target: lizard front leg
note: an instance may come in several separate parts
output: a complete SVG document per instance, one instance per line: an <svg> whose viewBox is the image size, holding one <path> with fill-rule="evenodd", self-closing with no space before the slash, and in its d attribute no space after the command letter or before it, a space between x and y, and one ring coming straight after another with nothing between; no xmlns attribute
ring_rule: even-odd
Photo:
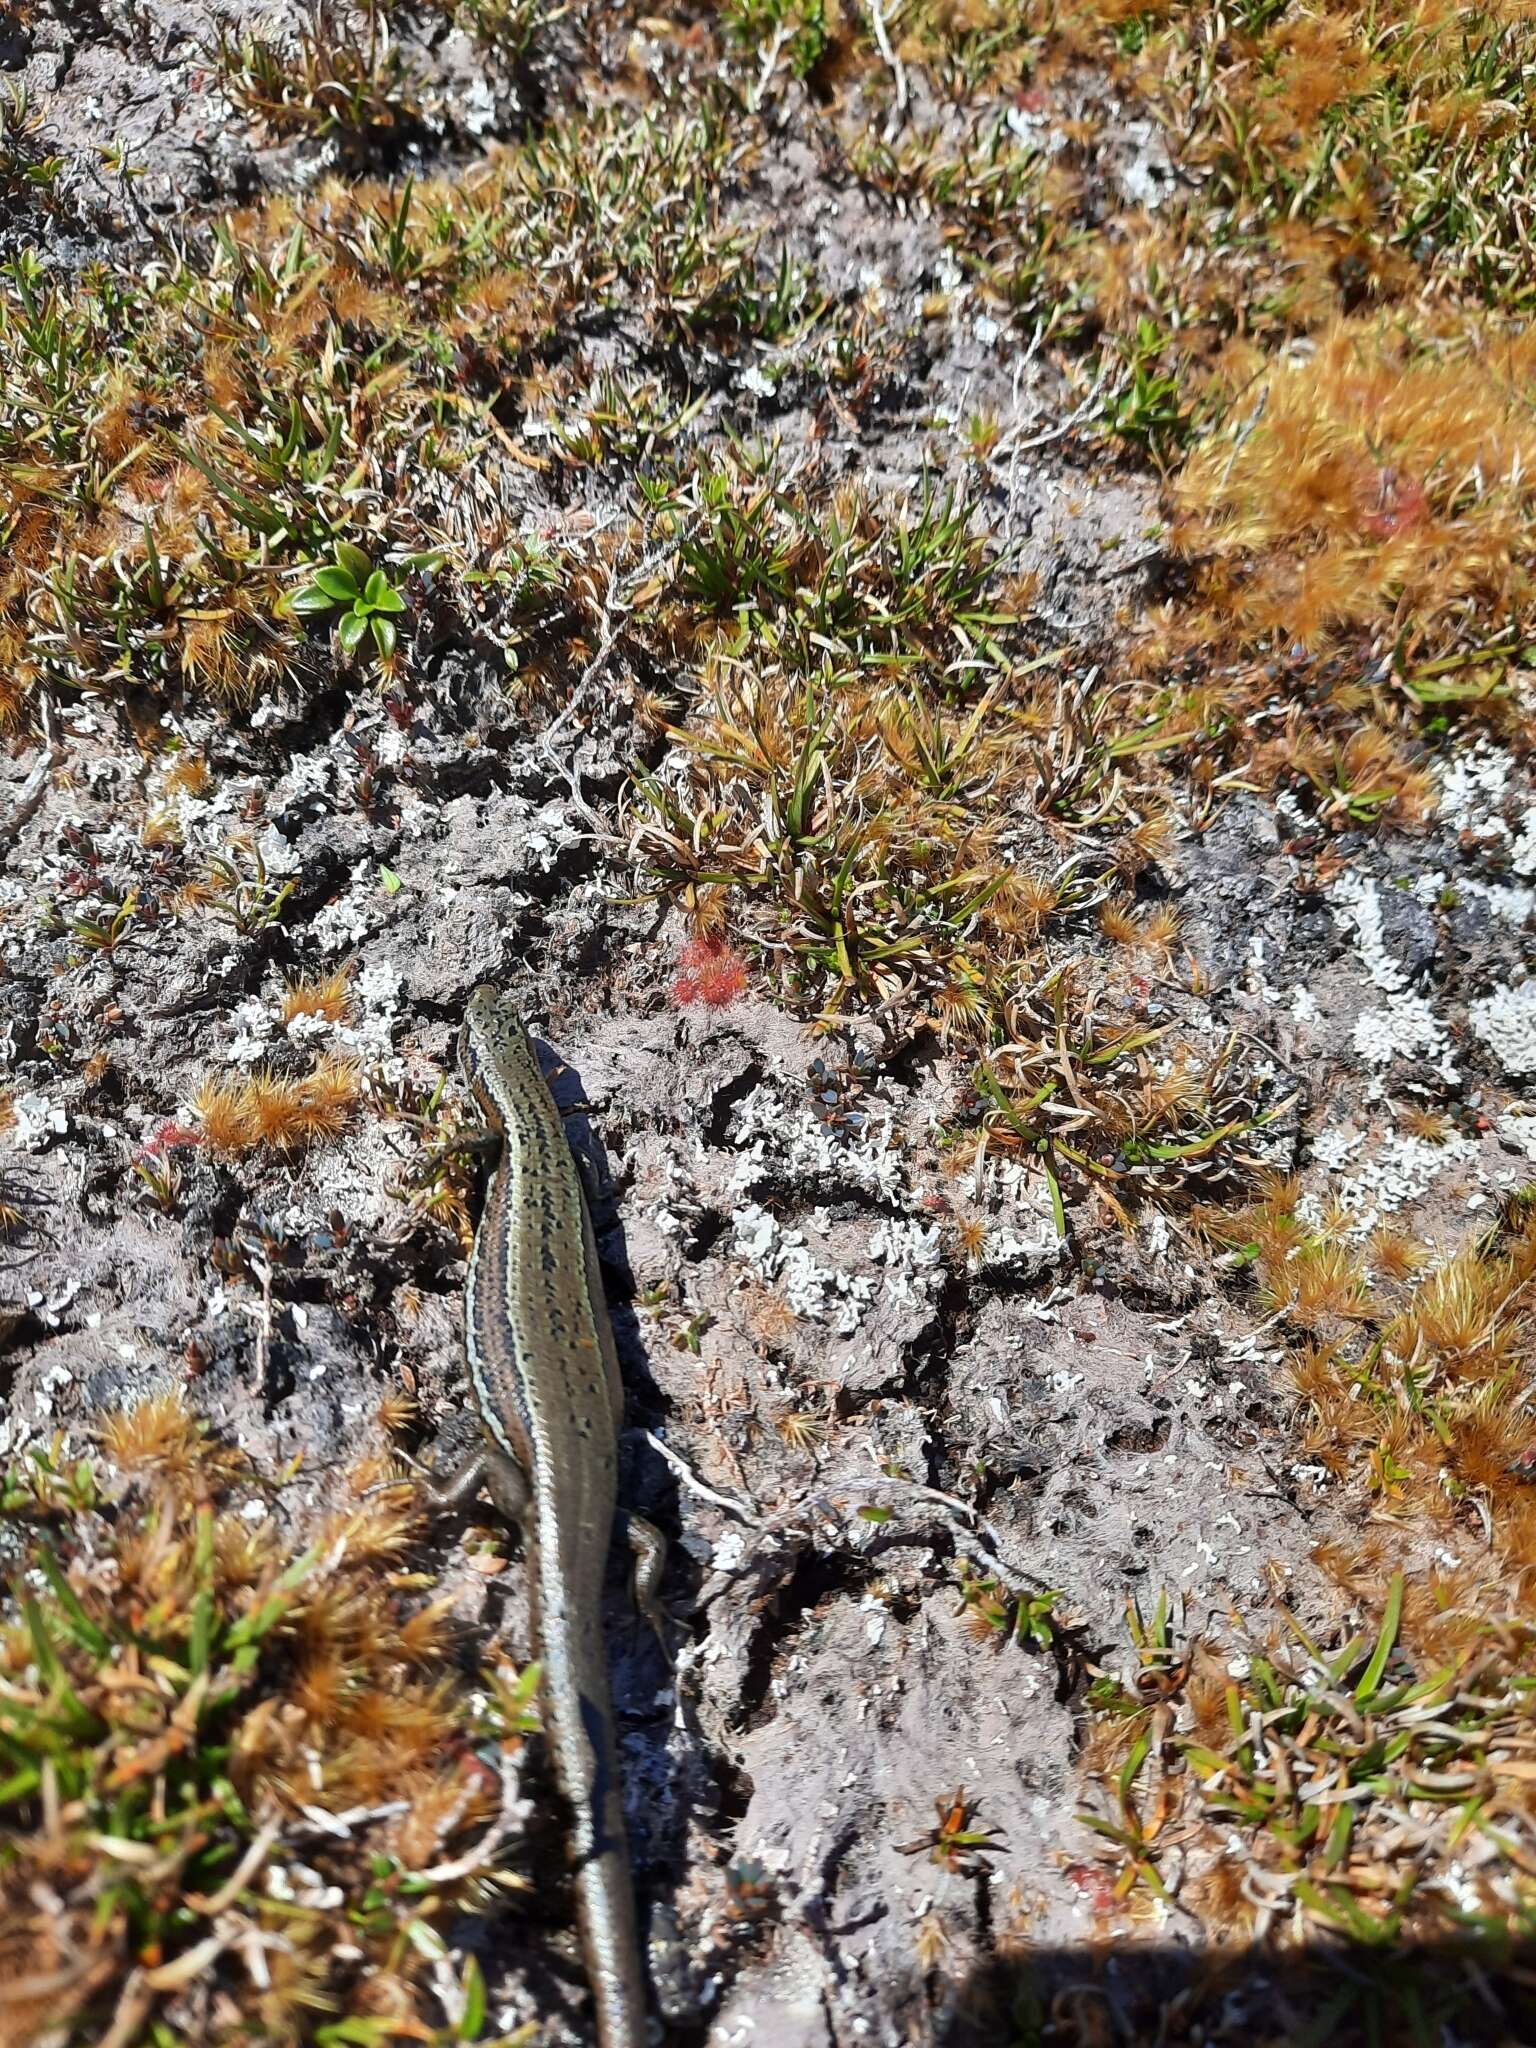
<svg viewBox="0 0 1536 2048"><path fill-rule="evenodd" d="M471 1450L456 1468L440 1479L435 1475L423 1482L422 1490L430 1508L437 1513L462 1512L484 1486L499 1512L512 1524L520 1526L530 1504L531 1492L528 1477L520 1464L500 1446L488 1440Z"/></svg>

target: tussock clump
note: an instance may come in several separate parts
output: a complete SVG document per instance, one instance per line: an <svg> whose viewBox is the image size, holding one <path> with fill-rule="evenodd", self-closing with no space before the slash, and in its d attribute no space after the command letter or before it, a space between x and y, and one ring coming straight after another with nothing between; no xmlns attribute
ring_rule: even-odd
<svg viewBox="0 0 1536 2048"><path fill-rule="evenodd" d="M1279 1098L1261 1100L1233 1047L1199 1047L1125 1020L1126 995L1171 956L1179 924L1171 910L1134 908L1122 893L1168 847L1169 821L1157 787L1107 753L1094 736L1093 707L1060 684L1059 649L1032 655L1022 592L972 527L964 502L924 489L910 506L887 505L845 486L824 502L801 480L787 486L764 455L701 471L692 490L661 502L657 524L674 539L677 565L664 630L701 651L701 678L671 765L636 781L632 849L658 886L684 903L701 947L750 942L765 970L791 998L829 1015L855 1005L877 1008L893 1034L931 1027L978 1062L974 1100L981 1132L968 1151L1010 1157L1043 1176L1065 1232L1064 1186L1092 1190L1120 1222L1140 1200L1167 1202L1238 1187L1249 1165L1241 1141L1279 1111ZM1091 963L1078 958L1093 931L1100 939Z"/></svg>
<svg viewBox="0 0 1536 2048"><path fill-rule="evenodd" d="M1505 1564L1510 1588L1521 1588L1536 1571L1536 1423L1526 1393L1536 1342L1530 1287L1536 1276L1536 1212L1517 1202L1501 1226L1433 1263L1421 1247L1380 1232L1361 1251L1297 1218L1297 1183L1285 1181L1246 1208L1200 1217L1205 1228L1252 1263L1266 1304L1282 1309L1292 1327L1313 1334L1292 1356L1292 1379L1305 1409L1302 1452L1341 1480L1361 1482L1383 1516L1424 1521L1478 1544L1490 1543Z"/></svg>
<svg viewBox="0 0 1536 2048"><path fill-rule="evenodd" d="M456 553L476 562L495 551L481 479L521 456L490 410L530 374L529 351L561 321L618 301L670 336L736 332L756 316L750 238L721 225L723 198L739 143L709 104L670 120L613 109L558 123L458 180L387 187L329 179L304 203L281 198L228 217L173 274L130 278L106 268L55 278L42 252L26 251L0 275L0 461L7 546L0 572L0 729L26 723L38 689L180 691L241 705L335 660L389 675L429 595L416 563ZM393 576L402 603L387 648L307 635L287 604L341 545ZM452 598L451 576L432 601Z"/></svg>
<svg viewBox="0 0 1536 2048"><path fill-rule="evenodd" d="M1166 1876L1181 1869L1181 1898L1209 1938L1345 1943L1346 1969L1333 1988L1332 2019L1359 2007L1389 2034L1421 2017L1423 1992L1411 1959L1416 1943L1466 1944L1468 2010L1484 2013L1483 1997L1519 1996L1516 1982L1498 1980L1508 1938L1524 1933L1531 1904L1523 1868L1536 1833L1536 1795L1527 1765L1533 1724L1527 1672L1532 1631L1486 1583L1380 1578L1380 1560L1334 1548L1321 1560L1344 1586L1363 1626L1322 1644L1289 1620L1283 1636L1223 1665L1205 1644L1179 1640L1172 1602L1160 1595L1150 1620L1128 1612L1138 1669L1134 1685L1102 1674L1089 1693L1095 1718L1086 1753L1110 1811L1084 1817L1101 1837L1117 1903L1139 1892L1167 1900ZM1391 1961L1378 1978L1365 1968L1373 1951ZM1232 1856L1233 1831L1241 1831L1242 1859Z"/></svg>
<svg viewBox="0 0 1536 2048"><path fill-rule="evenodd" d="M333 1023L348 1022L351 1013L350 962L338 968L296 977L285 984L281 1007L282 1021L287 1025L300 1017L310 1017Z"/></svg>
<svg viewBox="0 0 1536 2048"><path fill-rule="evenodd" d="M479 1705L444 1670L449 1645L443 1604L420 1605L407 1561L422 1524L411 1490L387 1465L362 1465L347 1482L350 1495L296 1558L246 1460L166 1399L109 1421L102 1464L82 1463L67 1478L46 1460L6 1483L5 1513L54 1517L66 1482L73 1516L51 1539L37 1534L0 1624L0 1807L7 1827L5 1973L0 2019L9 2041L138 2039L301 2041L330 2024L339 2038L368 2038L379 2019L424 2040L455 2017L440 2001L480 1995L475 1966L433 1962L468 1878L489 1860L474 1851L504 1804L497 1777L472 1758L471 1743L501 1742L508 1758L521 1742L529 1692L493 1678Z"/></svg>
<svg viewBox="0 0 1536 2048"><path fill-rule="evenodd" d="M362 1068L357 1061L324 1054L309 1075L288 1078L267 1067L234 1083L208 1078L197 1091L192 1104L204 1142L216 1153L234 1158L258 1149L297 1150L340 1134L362 1090Z"/></svg>

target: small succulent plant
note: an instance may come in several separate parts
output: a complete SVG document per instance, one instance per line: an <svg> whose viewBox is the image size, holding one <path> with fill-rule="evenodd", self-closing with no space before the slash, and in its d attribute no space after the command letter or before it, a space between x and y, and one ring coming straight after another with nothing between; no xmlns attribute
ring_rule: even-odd
<svg viewBox="0 0 1536 2048"><path fill-rule="evenodd" d="M406 609L406 602L383 568L374 567L365 552L350 543L336 542L333 561L317 568L312 579L289 599L289 608L300 615L316 615L340 609L337 633L342 651L353 656L369 634L380 657L392 655L397 641L396 617Z"/></svg>

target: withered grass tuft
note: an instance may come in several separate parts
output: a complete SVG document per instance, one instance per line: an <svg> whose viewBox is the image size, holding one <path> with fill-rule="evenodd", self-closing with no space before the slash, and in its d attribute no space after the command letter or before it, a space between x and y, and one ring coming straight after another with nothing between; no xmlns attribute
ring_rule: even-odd
<svg viewBox="0 0 1536 2048"><path fill-rule="evenodd" d="M8 1840L0 1875L7 1931L0 2013L7 2040L96 2040L336 2042L464 2040L463 2013L485 2011L475 1962L449 1963L445 1932L473 1885L483 1898L522 1882L501 1864L509 1765L529 1724L530 1685L488 1672L473 1690L458 1672L447 1605L411 1563L423 1527L412 1486L383 1459L358 1465L298 1556L284 1524L285 1495L171 1398L158 1398L105 1423L99 1457L69 1461L35 1450L8 1473L0 1503L17 1569L0 1638L0 1801ZM501 1776L480 1759L485 1746L505 1760Z"/></svg>

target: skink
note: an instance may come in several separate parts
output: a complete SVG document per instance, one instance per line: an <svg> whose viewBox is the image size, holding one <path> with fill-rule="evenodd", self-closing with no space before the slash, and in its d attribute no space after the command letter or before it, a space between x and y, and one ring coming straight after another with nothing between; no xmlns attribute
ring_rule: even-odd
<svg viewBox="0 0 1536 2048"><path fill-rule="evenodd" d="M604 1302L593 1226L563 1123L519 1015L498 989L482 984L468 1002L458 1046L464 1084L500 1149L471 1254L464 1300L469 1375L484 1428L484 1448L437 1496L462 1503L483 1480L496 1505L522 1529L542 1683L542 1713L557 1780L572 1812L575 1896L602 2048L644 2048L650 2037L616 1759L615 1729L601 1623L601 1596L617 1495L617 1441L623 1413L622 1381ZM630 1518L643 1601L660 1566L655 1533Z"/></svg>

